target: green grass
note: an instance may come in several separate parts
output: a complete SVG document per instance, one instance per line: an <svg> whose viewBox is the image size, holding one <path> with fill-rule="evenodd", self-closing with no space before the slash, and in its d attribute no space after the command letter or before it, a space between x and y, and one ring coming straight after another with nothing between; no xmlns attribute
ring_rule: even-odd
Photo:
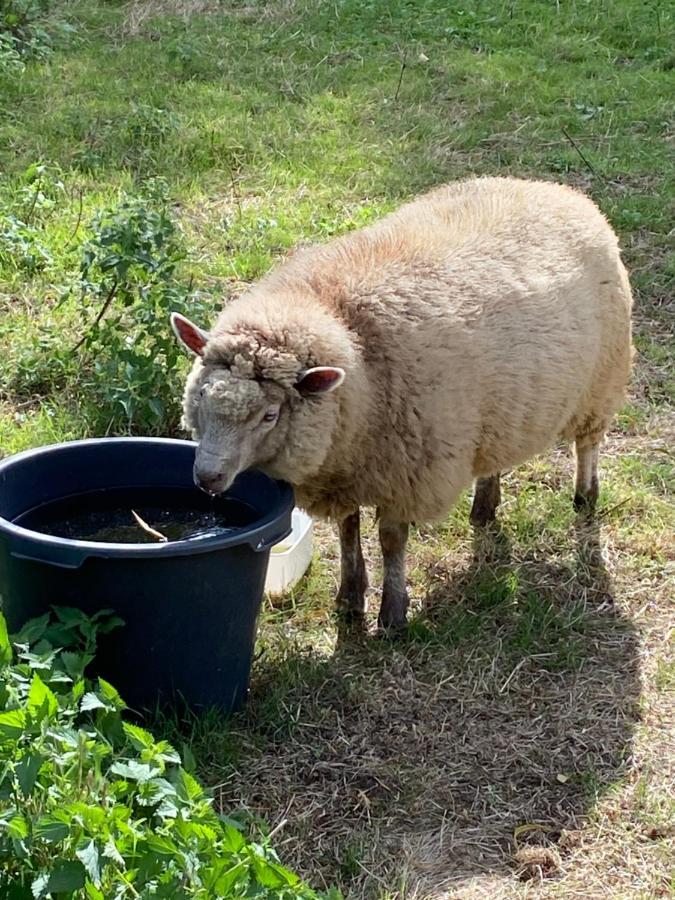
<svg viewBox="0 0 675 900"><path fill-rule="evenodd" d="M146 190L149 179L164 178L186 253L175 275L211 313L299 242L321 241L369 222L431 185L475 174L507 174L561 180L584 189L597 201L620 235L635 292L636 366L633 388L603 455L598 528L580 525L571 508L571 461L558 451L505 477L501 528L482 536L470 533L467 496L441 525L418 527L411 541L409 582L416 601L408 636L396 644L342 634L330 610L336 577L335 542L320 528L313 570L290 595L266 602L249 709L227 724L216 716L161 724L193 750L199 770L228 811L242 805L274 824L284 820L285 858L318 883L336 879L356 896L398 896L439 887L444 873L464 896L480 895L471 878L489 879L489 896L521 896L502 854L518 824L533 821L589 830L563 881L546 895L646 896L666 886L666 848L642 837L647 777L650 809L671 809L663 762L669 744L662 718L672 682L672 644L666 643L673 522L673 291L675 259L670 242L675 181L672 139L674 15L661 0L513 0L451 4L437 0L300 0L196 2L178 16L169 0L55 2L45 27L58 31L64 21L73 28L43 60L27 60L24 74L0 73L0 454L107 431L91 391L96 361L69 351L83 335L77 304L81 255L96 212ZM366 530L366 556L378 587L377 542L371 525ZM445 833L452 835L451 855L433 842ZM176 421L177 396L163 421Z"/></svg>
<svg viewBox="0 0 675 900"><path fill-rule="evenodd" d="M500 172L568 180L591 191L622 235L638 294L639 349L663 375L652 379L650 396L673 392L666 368L672 351L660 302L672 285L673 263L667 252L674 165L667 141L672 82L672 13L658 2L570 3L555 8L544 2L468 3L457 9L435 0L420 5L405 2L226 4L187 17L153 13L153 4L58 3L51 18L67 20L76 33L44 62L28 62L23 76L1 76L4 113L0 122L0 202L30 221L31 241L50 254L46 269L33 275L2 258L0 384L4 384L1 435L5 453L43 439L42 413L29 407L18 424L13 419L13 403L39 396L43 409L63 385L46 370L17 390L15 370L37 367L31 348L40 339L54 345L78 339L76 321L66 306L53 310L54 299L76 280L79 250L94 212L126 192L138 191L148 177L165 177L191 251L181 273L218 305L237 282L252 280L299 240L320 240L365 223L427 186L471 174ZM71 372L69 393L78 395L69 431L84 434L99 426ZM46 166L39 203L24 174L36 162Z"/></svg>

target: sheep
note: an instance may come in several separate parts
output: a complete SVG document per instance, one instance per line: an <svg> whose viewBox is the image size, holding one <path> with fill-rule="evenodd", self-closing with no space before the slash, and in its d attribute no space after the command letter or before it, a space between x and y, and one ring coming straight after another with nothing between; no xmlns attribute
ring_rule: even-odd
<svg viewBox="0 0 675 900"><path fill-rule="evenodd" d="M379 625L384 631L404 626L409 602L404 569L409 524L441 519L471 483L476 482L470 521L477 526L493 521L500 498L500 473L548 449L556 440L574 440L576 449L576 508L593 509L598 495L598 453L600 442L623 401L631 366L631 290L613 229L591 200L565 185L508 178L477 178L439 187L370 226L318 246L299 251L224 308L210 333L175 313L171 319L176 335L197 356L185 388L183 422L196 441L195 482L211 494L225 491L239 472L251 466L294 485L298 503L312 514L337 521L341 547L341 579L336 606L355 619L363 618L368 581L360 541L360 507L376 507L384 569Z"/></svg>

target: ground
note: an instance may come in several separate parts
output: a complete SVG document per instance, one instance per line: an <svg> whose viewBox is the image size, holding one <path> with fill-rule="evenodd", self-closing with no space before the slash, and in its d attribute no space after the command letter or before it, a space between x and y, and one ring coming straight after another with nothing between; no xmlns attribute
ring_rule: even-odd
<svg viewBox="0 0 675 900"><path fill-rule="evenodd" d="M43 25L57 46L18 71L0 73L0 205L6 209L0 246L0 445L2 452L106 430L88 393L97 372L90 360L55 352L80 340L71 287L94 212L162 176L188 251L178 270L213 311L297 243L320 240L365 223L429 186L471 174L498 173L563 180L590 193L618 231L635 291L635 373L628 401L602 450L600 507L594 521L574 515L571 454L561 446L506 476L498 525L480 531L468 525L469 496L438 526L418 526L411 544L412 621L408 636L394 644L341 631L330 609L337 578L336 543L329 525L318 524L313 570L291 595L265 602L250 705L228 724L209 716L182 733L223 810L246 809L270 823L280 855L316 886L336 883L348 897L645 898L671 895L674 885L675 752L673 610L674 488L672 196L673 12L658 0L486 3L282 0L267 2L56 2ZM372 576L371 610L376 610L379 564L372 522L365 533ZM17 264L19 242L46 250L48 263ZM156 431L174 431L175 409L163 413ZM36 190L33 164L46 166Z"/></svg>

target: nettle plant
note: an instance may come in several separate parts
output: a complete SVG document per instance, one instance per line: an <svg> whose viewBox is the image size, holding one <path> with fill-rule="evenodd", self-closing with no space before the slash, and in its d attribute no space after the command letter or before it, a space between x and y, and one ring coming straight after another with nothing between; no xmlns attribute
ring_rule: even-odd
<svg viewBox="0 0 675 900"><path fill-rule="evenodd" d="M52 257L48 249L42 244L38 230L11 211L0 211L0 267L9 272L18 272L31 276L43 270L52 262Z"/></svg>
<svg viewBox="0 0 675 900"><path fill-rule="evenodd" d="M74 30L71 25L63 21L53 19L47 24L46 20L50 13L52 5L51 0L0 0L0 74L19 74L23 71L26 59L44 59L55 46L63 42Z"/></svg>
<svg viewBox="0 0 675 900"><path fill-rule="evenodd" d="M53 262L51 251L45 246L42 226L44 217L52 212L65 195L65 188L61 173L57 166L34 162L23 172L10 198L0 210L0 265L9 272L19 272L25 275L34 275L49 266Z"/></svg>
<svg viewBox="0 0 675 900"><path fill-rule="evenodd" d="M92 682L84 674L95 653L96 636L121 624L105 610L90 619L77 609L57 608L54 616L31 620L10 643L4 620L0 614L0 897L16 900L48 898L85 898L89 900L122 900L126 898L262 898L318 900L318 896L282 865L264 837L254 842L246 838L242 824L217 814L202 787L184 767L174 747L122 717L125 704L114 687L102 679Z"/></svg>
<svg viewBox="0 0 675 900"><path fill-rule="evenodd" d="M165 185L155 181L141 197L125 197L116 207L99 212L91 227L91 236L84 246L81 265L80 307L82 336L75 348L82 350L90 365L84 367L82 385L99 409L103 427L108 431L135 431L154 432L174 428L178 421L181 375L184 361L167 323L172 310L194 310L197 302L190 289L176 278L176 268L185 255L180 234L170 214Z"/></svg>

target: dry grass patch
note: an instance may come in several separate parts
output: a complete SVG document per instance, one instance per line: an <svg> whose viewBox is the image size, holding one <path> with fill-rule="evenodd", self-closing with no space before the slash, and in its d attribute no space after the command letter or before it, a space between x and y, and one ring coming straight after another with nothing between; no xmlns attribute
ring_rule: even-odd
<svg viewBox="0 0 675 900"><path fill-rule="evenodd" d="M207 15L218 13L244 19L250 18L259 21L280 21L288 25L296 14L297 0L279 0L273 3L254 2L250 3L231 3L220 0L131 0L126 7L126 13L121 29L122 33L127 36L136 36L142 33L146 25L153 20L168 17L180 17L186 22L194 16Z"/></svg>

